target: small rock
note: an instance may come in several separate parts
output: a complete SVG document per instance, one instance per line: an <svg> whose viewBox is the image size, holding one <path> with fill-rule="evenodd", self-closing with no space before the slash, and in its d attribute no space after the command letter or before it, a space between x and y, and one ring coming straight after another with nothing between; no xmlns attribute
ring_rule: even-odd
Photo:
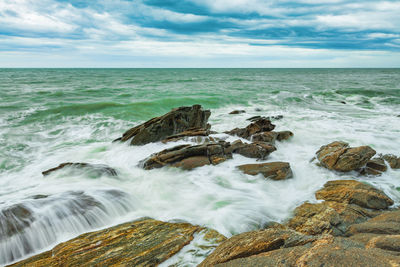
<svg viewBox="0 0 400 267"><path fill-rule="evenodd" d="M67 167L71 168L80 169L91 172L97 176L102 175L117 176L117 174L116 170L106 165L100 164L79 163L74 163L68 162L64 163L63 163L58 166L54 168L52 168L41 173L45 176L50 174L61 169L63 169Z"/></svg>
<svg viewBox="0 0 400 267"><path fill-rule="evenodd" d="M228 114L234 115L243 113L247 112L244 110L233 110L235 111L232 111Z"/></svg>
<svg viewBox="0 0 400 267"><path fill-rule="evenodd" d="M274 144L279 134L277 132L271 131L269 132L263 132L254 134L251 139L252 139L252 141L266 142L267 143Z"/></svg>
<svg viewBox="0 0 400 267"><path fill-rule="evenodd" d="M261 142L255 142L251 144L244 143L240 140L236 140L236 141L232 143L230 147L225 150L227 152L235 153L251 158L264 159L271 153L277 149L273 146L273 145Z"/></svg>
<svg viewBox="0 0 400 267"><path fill-rule="evenodd" d="M277 138L278 141L281 141L290 139L294 134L290 131L279 131L281 132L276 132L278 133Z"/></svg>
<svg viewBox="0 0 400 267"><path fill-rule="evenodd" d="M243 138L248 139L253 135L258 133L272 131L275 127L276 126L272 124L270 120L262 118L260 118L244 128L236 128L230 131L224 133L226 133L232 135L236 135Z"/></svg>
<svg viewBox="0 0 400 267"><path fill-rule="evenodd" d="M177 134L169 136L160 142L164 143L173 142L174 142L185 139L185 138L190 137L195 137L193 136L201 137L199 136L203 137L207 136L210 134L209 127L205 128L191 128L187 130Z"/></svg>
<svg viewBox="0 0 400 267"><path fill-rule="evenodd" d="M286 162L269 162L271 163L251 164L247 164L238 166L239 169L245 173L251 175L257 175L261 173L265 178L269 178L275 180L280 180L287 179L292 177L292 171L290 167L290 164Z"/></svg>
<svg viewBox="0 0 400 267"><path fill-rule="evenodd" d="M398 157L394 155L390 154L385 154L387 155L383 155L382 158L383 159L388 162L391 168L394 169L399 169L400 167L400 157Z"/></svg>
<svg viewBox="0 0 400 267"><path fill-rule="evenodd" d="M343 104L348 104L344 101L338 101Z"/></svg>
<svg viewBox="0 0 400 267"><path fill-rule="evenodd" d="M360 174L365 175L380 175L387 170L387 167L383 159L381 158L373 158L367 162L365 167L360 170Z"/></svg>

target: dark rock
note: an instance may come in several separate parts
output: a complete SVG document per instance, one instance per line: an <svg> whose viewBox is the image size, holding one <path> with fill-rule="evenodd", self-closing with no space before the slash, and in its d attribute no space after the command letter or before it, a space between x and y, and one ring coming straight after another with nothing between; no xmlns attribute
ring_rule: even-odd
<svg viewBox="0 0 400 267"><path fill-rule="evenodd" d="M247 112L244 110L235 110L231 112L228 114L234 115L243 113Z"/></svg>
<svg viewBox="0 0 400 267"><path fill-rule="evenodd" d="M255 111L258 112L259 112L263 110L259 108L255 108ZM399 116L400 116L400 115L399 114Z"/></svg>
<svg viewBox="0 0 400 267"><path fill-rule="evenodd" d="M169 136L165 139L161 141L162 143L175 142L181 140L183 140L188 137L200 136L204 137L209 135L210 133L210 132L209 128L192 128L177 134ZM210 141L212 139L211 137Z"/></svg>
<svg viewBox="0 0 400 267"><path fill-rule="evenodd" d="M360 170L360 174L365 175L380 175L387 170L387 167L383 159L381 158L373 158L367 162L365 167Z"/></svg>
<svg viewBox="0 0 400 267"><path fill-rule="evenodd" d="M154 118L142 124L132 128L123 134L123 136L115 141L120 141L124 142L131 139L130 145L142 145L163 140L172 135L175 135L192 128L207 128L207 122L210 115L211 114L209 110L202 110L201 105L194 105L191 107L179 107L162 116Z"/></svg>
<svg viewBox="0 0 400 267"><path fill-rule="evenodd" d="M278 133L273 131L269 131L271 132L263 132L255 134L251 137L252 141L266 142L267 143L274 144L276 139L277 139L278 135Z"/></svg>
<svg viewBox="0 0 400 267"><path fill-rule="evenodd" d="M283 115L277 115L269 117L274 120L279 120L283 119Z"/></svg>
<svg viewBox="0 0 400 267"><path fill-rule="evenodd" d="M294 134L290 131L281 131L276 133L278 133L276 140L277 139L279 141L287 140L291 138Z"/></svg>
<svg viewBox="0 0 400 267"><path fill-rule="evenodd" d="M155 168L160 168L166 166L179 167L186 170L190 170L194 168L206 165L216 165L228 159L232 158L232 154L226 150L230 145L230 143L221 141L223 142L205 144L193 146L189 145L182 145L161 151L152 155L141 163L143 168L147 170Z"/></svg>
<svg viewBox="0 0 400 267"><path fill-rule="evenodd" d="M357 170L366 165L366 164L377 152L368 146L353 147L349 147L348 143L337 141L324 146L323 146L316 152L317 158L322 166L328 169L333 170L344 172L352 171L353 170Z"/></svg>
<svg viewBox="0 0 400 267"><path fill-rule="evenodd" d="M117 174L116 170L106 165L100 164L79 163L75 163L67 162L68 163L63 163L56 167L45 171L41 173L45 176L48 175L55 171L68 167L69 168L80 169L84 171L87 171L97 176L103 175L116 176L117 176Z"/></svg>
<svg viewBox="0 0 400 267"><path fill-rule="evenodd" d="M337 180L327 182L321 190L317 191L315 195L317 199L322 199L328 201L333 201L343 203L355 204L361 207L372 209L386 209L390 206L394 204L393 200L388 197L385 193L371 186L357 181L351 180Z"/></svg>
<svg viewBox="0 0 400 267"><path fill-rule="evenodd" d="M292 171L290 167L290 164L286 162L269 162L271 163L251 164L247 164L238 166L239 169L245 173L251 175L256 175L262 173L265 178L269 178L275 180L280 180L287 179L292 177Z"/></svg>
<svg viewBox="0 0 400 267"><path fill-rule="evenodd" d="M255 142L250 144L244 143L240 140L236 140L238 141L233 142L230 147L225 150L228 152L235 153L251 158L264 159L271 153L277 149L272 145L266 143L260 142Z"/></svg>
<svg viewBox="0 0 400 267"><path fill-rule="evenodd" d="M258 116L254 116L247 119L248 120L252 122L257 120L261 118L263 118L268 119L266 117Z"/></svg>
<svg viewBox="0 0 400 267"><path fill-rule="evenodd" d="M382 160L383 159L388 162L391 168L394 169L399 169L400 167L400 157L395 156L395 155L390 154L386 154L382 156Z"/></svg>
<svg viewBox="0 0 400 267"><path fill-rule="evenodd" d="M338 101L343 104L348 104L344 101Z"/></svg>
<svg viewBox="0 0 400 267"><path fill-rule="evenodd" d="M137 221L122 224L102 230L81 235L73 239L60 244L48 251L11 265L12 266L36 266L38 267L57 266L156 266L163 262L178 252L192 241L196 233L204 230L204 228L186 223L170 223L158 221L151 219L142 219ZM209 234L209 236L222 236L218 234ZM208 232L215 231L207 229Z"/></svg>
<svg viewBox="0 0 400 267"><path fill-rule="evenodd" d="M236 135L243 138L248 139L253 135L258 133L272 131L275 127L276 126L272 124L270 120L262 118L260 118L244 128L236 128L230 131L224 133L226 133L232 135Z"/></svg>
<svg viewBox="0 0 400 267"><path fill-rule="evenodd" d="M269 117L261 116L257 115L259 116L254 116L247 119L248 120L252 122L256 121L260 119L274 120L278 120L283 119L283 115L278 115Z"/></svg>

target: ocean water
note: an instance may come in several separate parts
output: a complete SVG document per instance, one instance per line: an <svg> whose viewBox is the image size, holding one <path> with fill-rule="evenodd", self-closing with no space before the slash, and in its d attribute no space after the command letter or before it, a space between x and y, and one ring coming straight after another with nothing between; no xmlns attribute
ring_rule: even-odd
<svg viewBox="0 0 400 267"><path fill-rule="evenodd" d="M305 201L316 202L314 194L327 180L354 179L365 181L385 191L399 206L400 200L400 170L389 170L380 177L361 177L355 173L339 174L319 167L309 161L320 146L336 140L346 141L352 146L369 145L379 153L400 154L400 69L0 69L0 265L13 262L48 249L79 234L143 217L150 217L165 221L184 221L212 228L227 236L260 228L270 221L283 222L290 217L295 207ZM291 140L276 144L277 150L264 161L289 161L294 174L293 179L282 181L267 180L259 176L248 176L238 171L235 166L256 161L239 155L217 166L206 166L190 171L168 168L145 171L138 167L139 161L160 150L187 142L182 141L169 144L153 143L142 146L130 146L126 143L111 143L126 130L153 117L162 115L176 106L200 104L212 113L209 121L214 131L220 132L248 125L247 118L257 115L271 116L282 115L284 119L273 121L277 130L291 130L295 134ZM83 162L105 164L116 169L120 175L113 177L63 170L45 177L40 173L63 162ZM185 249L168 261L183 266L199 263L207 253ZM235 115L227 115L233 109L244 109L246 113ZM232 142L238 138L223 134L215 135ZM190 246L203 243L197 236ZM10 220L10 214L18 214L20 219Z"/></svg>

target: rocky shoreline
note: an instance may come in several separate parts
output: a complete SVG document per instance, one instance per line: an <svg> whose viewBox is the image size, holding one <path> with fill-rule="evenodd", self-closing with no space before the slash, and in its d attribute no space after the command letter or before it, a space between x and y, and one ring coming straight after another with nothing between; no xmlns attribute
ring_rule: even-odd
<svg viewBox="0 0 400 267"><path fill-rule="evenodd" d="M16 263L10 266L70 266L115 265L154 266L166 261L191 242L196 234L203 233L204 239L212 242L208 255L199 266L400 266L400 209L390 207L395 203L384 192L370 185L354 180L327 181L324 187L315 193L316 199L322 201L317 203L303 203L295 209L291 218L281 224L273 223L260 230L240 234L227 239L214 230L186 223L163 222L145 218L94 232L84 234L58 245L51 250ZM175 167L188 171L206 165L216 165L231 159L235 154L254 159L255 163L238 165L237 170L249 175L258 175L267 180L280 180L289 179L296 175L292 170L289 162L263 162L277 149L274 143L289 141L294 134L290 131L274 131L275 126L268 117L252 117L248 126L225 131L225 134L238 137L233 143L215 137L208 120L212 112L203 109L199 104L191 107L180 107L128 130L113 142L127 142L131 145L143 145L153 142L169 143L179 141L191 141L199 144L181 144L150 155L141 161L140 167L146 170L167 167ZM400 169L400 158L393 155L381 155L369 146L352 147L346 142L336 141L320 147L313 160L318 166L336 172L373 177L381 174L389 169ZM77 171L89 171L99 175L117 176L119 172L111 167L87 163L74 163L68 162L43 172L45 176L62 169L73 169ZM231 111L231 115L245 113L241 111Z"/></svg>

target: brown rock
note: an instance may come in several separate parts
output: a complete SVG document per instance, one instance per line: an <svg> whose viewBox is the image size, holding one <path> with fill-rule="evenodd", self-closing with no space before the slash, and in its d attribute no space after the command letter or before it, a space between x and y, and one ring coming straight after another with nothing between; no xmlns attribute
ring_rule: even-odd
<svg viewBox="0 0 400 267"><path fill-rule="evenodd" d="M169 136L160 142L163 142L161 143L175 142L181 140L183 140L188 137L200 136L203 137L208 136L210 133L209 129L205 128L192 128L177 134ZM210 142L212 139L211 137Z"/></svg>
<svg viewBox="0 0 400 267"><path fill-rule="evenodd" d="M353 148L348 146L348 144L344 142L337 141L324 146L323 146L316 152L317 158L320 162L323 167L333 170L345 172L356 170L364 166L377 152L368 146L362 146Z"/></svg>
<svg viewBox="0 0 400 267"><path fill-rule="evenodd" d="M280 180L287 179L292 177L292 171L290 167L290 164L286 162L269 162L271 163L251 164L247 164L238 166L239 169L245 173L251 175L256 175L262 173L265 178L269 178L275 180Z"/></svg>
<svg viewBox="0 0 400 267"><path fill-rule="evenodd" d="M400 157L394 156L396 155L387 154L385 155L383 155L382 158L389 163L390 167L393 169L399 169L400 167Z"/></svg>
<svg viewBox="0 0 400 267"><path fill-rule="evenodd" d="M393 251L400 252L400 235L382 235L384 236L379 236L371 238L371 240L366 244L366 248L379 248L381 249Z"/></svg>
<svg viewBox="0 0 400 267"><path fill-rule="evenodd" d="M364 233L384 235L400 235L400 210L393 211L385 212L380 215L365 222L357 224L352 225L348 230L346 234L349 235L354 235Z"/></svg>
<svg viewBox="0 0 400 267"><path fill-rule="evenodd" d="M160 141L168 137L185 131L192 128L207 128L207 122L210 115L211 114L209 110L202 110L201 105L194 105L191 107L180 107L175 109L162 116L154 118L142 124L132 128L125 132L122 137L115 140L124 142L131 139L130 145L143 145L152 142Z"/></svg>
<svg viewBox="0 0 400 267"><path fill-rule="evenodd" d="M253 135L251 139L252 139L252 141L264 142L272 144L274 144L276 139L277 139L278 135L278 133L273 131L269 132L264 132L258 133Z"/></svg>
<svg viewBox="0 0 400 267"><path fill-rule="evenodd" d="M259 142L255 142L250 144L244 143L240 140L236 140L236 141L232 143L230 147L225 150L225 151L233 153L235 153L251 158L264 159L271 153L276 150L275 146L272 145L267 143Z"/></svg>
<svg viewBox="0 0 400 267"><path fill-rule="evenodd" d="M360 170L360 173L363 175L380 175L387 170L387 167L383 159L381 158L373 158L367 162L365 167Z"/></svg>
<svg viewBox="0 0 400 267"><path fill-rule="evenodd" d="M160 168L164 166L168 166L179 167L186 170L190 170L196 167L198 167L211 164L215 165L220 163L228 159L232 158L232 154L225 150L231 145L227 142L221 142L217 143L211 143L193 146L189 145L181 145L168 149L159 152L152 155L148 158L142 161L142 167L147 170L155 168Z"/></svg>
<svg viewBox="0 0 400 267"><path fill-rule="evenodd" d="M156 266L169 258L178 252L186 245L190 243L195 233L204 229L187 223L169 223L158 221L151 219L142 219L137 221L123 224L102 230L81 235L73 239L58 245L51 250L32 257L10 266L109 266Z"/></svg>
<svg viewBox="0 0 400 267"><path fill-rule="evenodd" d="M371 186L357 181L351 180L338 180L336 181L331 181L327 182L321 190L317 191L315 195L317 199L321 199L329 201L333 201L343 203L355 204L361 207L372 209L385 209L394 203L386 194L379 190Z"/></svg>
<svg viewBox="0 0 400 267"><path fill-rule="evenodd" d="M76 169L80 169L84 171L88 171L91 174L98 176L102 175L117 176L117 174L116 170L106 165L100 164L79 163L75 163L68 162L64 163L63 163L56 167L42 172L44 176L48 175L54 172L55 171L66 168L66 167Z"/></svg>
<svg viewBox="0 0 400 267"><path fill-rule="evenodd" d="M209 266L214 266L217 264L226 262L234 259L252 256L264 252L278 249L282 247L286 247L306 244L315 240L315 238L297 233L291 230L277 229L266 229L268 230L263 230L244 233L234 236L220 244L198 267Z"/></svg>
<svg viewBox="0 0 400 267"><path fill-rule="evenodd" d="M275 127L275 125L273 125L269 119L261 118L255 121L246 127L244 128L236 128L230 131L224 133L226 133L232 135L236 135L243 138L248 139L253 135L257 133L272 131Z"/></svg>
<svg viewBox="0 0 400 267"><path fill-rule="evenodd" d="M278 133L277 138L278 141L281 141L290 139L294 134L290 131L279 131L281 132L276 132Z"/></svg>
<svg viewBox="0 0 400 267"><path fill-rule="evenodd" d="M228 114L234 115L243 113L247 112L244 110L235 110L231 112Z"/></svg>

